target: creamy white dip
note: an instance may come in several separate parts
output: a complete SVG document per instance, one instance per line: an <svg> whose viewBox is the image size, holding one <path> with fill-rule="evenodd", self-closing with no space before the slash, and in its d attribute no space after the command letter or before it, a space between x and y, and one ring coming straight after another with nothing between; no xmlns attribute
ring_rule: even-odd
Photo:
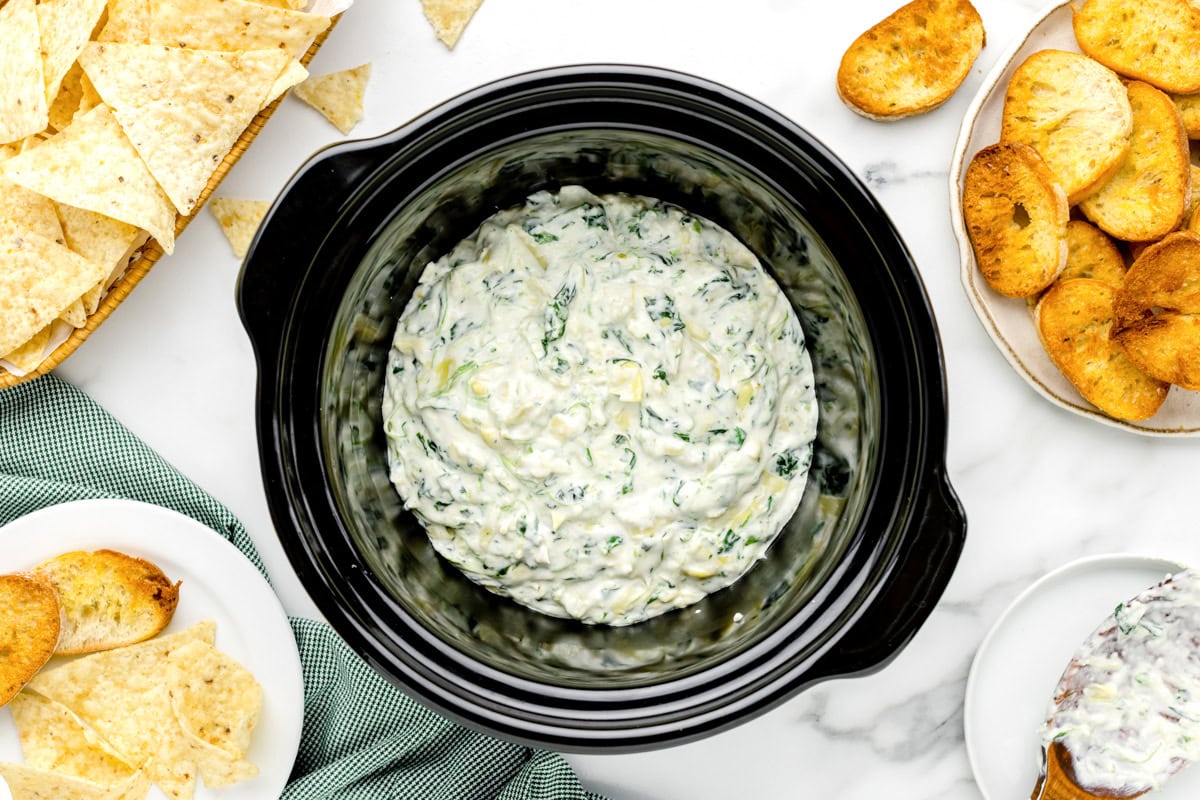
<svg viewBox="0 0 1200 800"><path fill-rule="evenodd" d="M1059 740L1070 753L1077 784L1093 790L1110 790L1124 797L1159 787L1184 765L1200 757L1200 572L1187 570L1117 606L1113 615L1086 641L1063 676L1042 732L1045 746Z"/></svg>
<svg viewBox="0 0 1200 800"><path fill-rule="evenodd" d="M579 186L531 195L524 207L499 212L423 273L393 337L383 407L392 481L441 554L479 584L541 612L591 623L626 625L687 605L737 580L762 556L799 504L809 470L818 414L811 363L795 311L752 253L728 232L677 207L644 197L591 194Z"/></svg>

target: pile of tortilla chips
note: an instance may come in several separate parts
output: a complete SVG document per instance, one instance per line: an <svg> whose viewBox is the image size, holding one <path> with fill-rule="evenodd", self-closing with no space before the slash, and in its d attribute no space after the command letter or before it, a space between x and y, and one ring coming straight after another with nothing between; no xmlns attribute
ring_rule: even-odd
<svg viewBox="0 0 1200 800"><path fill-rule="evenodd" d="M257 775L257 769L246 757L262 705L261 687L246 669L214 646L215 623L204 621L183 631L126 647L85 656L39 673L11 703L12 714L21 742L25 764L0 763L0 773L15 800L39 798L72 798L76 800L143 800L154 783L172 800L192 798L198 776L207 788L220 788Z"/></svg>
<svg viewBox="0 0 1200 800"><path fill-rule="evenodd" d="M192 215L212 176L259 111L308 74L299 60L315 37L329 26L331 18L298 10L299 0L6 0L0 8L0 366L18 375L33 370L65 332L82 325L149 236L166 252L172 252L179 217Z"/></svg>

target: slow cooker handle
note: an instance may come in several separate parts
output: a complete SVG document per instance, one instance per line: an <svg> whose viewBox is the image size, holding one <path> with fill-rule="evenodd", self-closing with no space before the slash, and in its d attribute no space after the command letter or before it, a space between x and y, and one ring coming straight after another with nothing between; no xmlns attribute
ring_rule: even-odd
<svg viewBox="0 0 1200 800"><path fill-rule="evenodd" d="M904 552L876 596L869 603L865 612L831 650L822 657L808 674L808 678L843 677L874 670L883 666L900 652L929 616L950 580L965 541L966 531L965 512L943 470L940 466L932 473L920 506L911 523L915 532L904 544Z"/></svg>
<svg viewBox="0 0 1200 800"><path fill-rule="evenodd" d="M360 183L386 158L386 148L356 141L334 145L315 154L293 175L262 222L243 262L235 291L236 299L242 322L260 360L278 353L291 309L318 250ZM288 204L280 205L279 198L290 195Z"/></svg>

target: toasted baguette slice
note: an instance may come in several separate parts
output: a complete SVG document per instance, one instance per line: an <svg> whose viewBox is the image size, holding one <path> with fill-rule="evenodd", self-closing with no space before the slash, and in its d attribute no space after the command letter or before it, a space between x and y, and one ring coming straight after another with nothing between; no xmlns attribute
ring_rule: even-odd
<svg viewBox="0 0 1200 800"><path fill-rule="evenodd" d="M1154 415L1165 401L1170 385L1149 377L1134 365L1109 335L1113 316L1114 287L1099 280L1076 278L1057 282L1040 298L1035 311L1035 322L1039 337L1051 360L1086 400L1109 416L1125 420L1144 420Z"/></svg>
<svg viewBox="0 0 1200 800"><path fill-rule="evenodd" d="M1083 53L1124 76L1145 81L1166 91L1182 94L1200 92L1200 10L1189 0L1087 0L1073 12L1073 26L1076 39Z"/></svg>
<svg viewBox="0 0 1200 800"><path fill-rule="evenodd" d="M57 595L51 582L42 576L31 574L11 574L0 576L0 706L7 704L53 655L60 636L62 615Z"/></svg>
<svg viewBox="0 0 1200 800"><path fill-rule="evenodd" d="M1190 193L1188 205L1182 227L1187 227L1191 226L1195 216L1195 210L1200 204L1200 166L1192 164L1189 169L1190 179Z"/></svg>
<svg viewBox="0 0 1200 800"><path fill-rule="evenodd" d="M1052 286L1071 279L1080 278L1099 280L1117 288L1122 285L1127 269L1126 259L1112 238L1085 220L1073 219L1067 223L1067 243L1068 253L1066 265ZM1035 313L1037 303L1043 294L1027 297L1030 312Z"/></svg>
<svg viewBox="0 0 1200 800"><path fill-rule="evenodd" d="M132 644L152 637L169 623L177 607L179 583L172 583L157 566L148 561L111 550L99 550L94 552L75 551L63 554L37 565L35 571L49 579L57 589L65 614L65 626L57 651L61 654L88 653Z"/></svg>
<svg viewBox="0 0 1200 800"><path fill-rule="evenodd" d="M1192 210L1188 211L1188 225L1187 229L1196 233L1200 233L1200 202L1196 196L1200 196L1200 167L1192 167Z"/></svg>
<svg viewBox="0 0 1200 800"><path fill-rule="evenodd" d="M983 148L972 158L965 175L963 204L965 220L978 265L987 283L999 293L1012 297L1028 297L1050 285L1065 266L1067 258L1067 227L1069 211L1065 195L1038 154L1028 145L999 143Z"/></svg>
<svg viewBox="0 0 1200 800"><path fill-rule="evenodd" d="M1067 195L1069 204L1074 205L1100 186L1118 167L1129 149L1132 130L1132 112L1125 88L1115 73L1083 54L1058 50L1042 50L1031 54L1015 71L1008 85L1002 112L1000 141L1029 144L1042 156Z"/></svg>
<svg viewBox="0 0 1200 800"><path fill-rule="evenodd" d="M1180 110L1189 139L1200 139L1200 94L1171 94L1172 98Z"/></svg>
<svg viewBox="0 0 1200 800"><path fill-rule="evenodd" d="M836 83L839 96L853 111L876 120L892 120L930 111L948 99L965 79L985 43L985 33L980 15L968 0L914 0L861 34L846 51L839 66Z"/></svg>
<svg viewBox="0 0 1200 800"><path fill-rule="evenodd" d="M1084 220L1070 220L1067 227L1068 258L1066 267L1059 276L1057 282L1078 278L1084 278L1102 281L1116 289L1122 285L1127 271L1127 265L1124 258L1113 239L1099 229Z"/></svg>
<svg viewBox="0 0 1200 800"><path fill-rule="evenodd" d="M1171 233L1161 241L1146 248L1132 265L1114 301L1114 318L1112 335L1136 365L1152 377L1193 390L1200 390L1200 235L1186 231Z"/></svg>
<svg viewBox="0 0 1200 800"><path fill-rule="evenodd" d="M1189 204L1191 191L1191 170L1188 139L1178 107L1164 92L1142 81L1132 81L1126 86L1134 119L1129 154L1109 179L1079 204L1081 212L1100 228L1118 239L1137 242L1158 240L1181 225Z"/></svg>

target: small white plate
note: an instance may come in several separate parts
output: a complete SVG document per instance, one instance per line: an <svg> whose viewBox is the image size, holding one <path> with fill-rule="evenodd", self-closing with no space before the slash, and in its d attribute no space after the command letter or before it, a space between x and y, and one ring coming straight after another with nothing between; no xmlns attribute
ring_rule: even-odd
<svg viewBox="0 0 1200 800"><path fill-rule="evenodd" d="M1002 296L989 287L978 269L963 218L961 200L965 168L977 151L998 141L1006 88L1015 70L1031 53L1048 48L1080 52L1072 29L1072 11L1069 1L1051 5L998 61L967 110L956 144L950 171L951 220L960 249L961 279L967 295L982 325L1011 365L1036 391L1060 407L1110 426L1149 436L1200 436L1200 393L1173 386L1160 410L1148 420L1136 422L1118 420L1108 417L1082 398L1049 358L1039 340L1026 301Z"/></svg>
<svg viewBox="0 0 1200 800"><path fill-rule="evenodd" d="M263 708L247 758L259 768L258 777L216 791L197 783L196 800L260 800L281 795L296 759L303 722L303 682L300 660L288 619L275 594L253 564L227 540L192 518L158 506L123 500L87 500L52 506L19 518L0 529L0 574L25 569L61 553L76 550L113 549L154 562L170 579L182 582L177 610L165 633L176 632L208 618L216 622L216 646L248 668L263 686ZM22 762L19 740L8 708L0 709L0 761ZM10 800L7 788L0 779L0 800ZM155 786L148 797L165 800L165 795Z"/></svg>
<svg viewBox="0 0 1200 800"><path fill-rule="evenodd" d="M1116 606L1186 566L1173 560L1128 554L1089 556L1050 572L1024 591L999 618L977 651L967 681L964 709L964 730L968 757L984 800L1006 800L1028 797L1041 770L1040 727L1045 718L1055 687L1076 650ZM1166 800L1200 797L1200 769L1192 768L1171 779L1154 797Z"/></svg>

